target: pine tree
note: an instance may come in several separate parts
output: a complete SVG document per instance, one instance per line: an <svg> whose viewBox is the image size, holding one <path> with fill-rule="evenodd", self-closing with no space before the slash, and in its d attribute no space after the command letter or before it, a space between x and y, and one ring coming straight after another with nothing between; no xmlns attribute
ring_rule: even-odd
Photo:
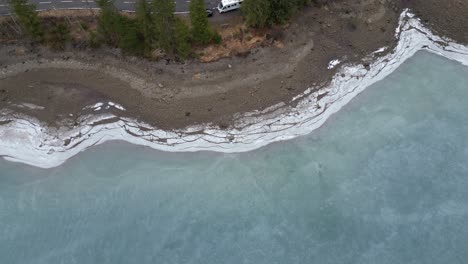
<svg viewBox="0 0 468 264"><path fill-rule="evenodd" d="M63 50L65 47L66 42L70 39L70 31L68 25L64 23L60 23L53 27L51 28L47 35L47 43L54 49L59 50Z"/></svg>
<svg viewBox="0 0 468 264"><path fill-rule="evenodd" d="M242 9L246 22L249 26L258 27L263 27L268 26L270 22L271 10L270 0L245 0L242 5Z"/></svg>
<svg viewBox="0 0 468 264"><path fill-rule="evenodd" d="M256 27L260 27L269 26L275 24L282 24L288 21L297 10L301 7L311 3L311 0L245 0L242 5L243 12L246 22L250 26ZM316 2L317 0L313 1Z"/></svg>
<svg viewBox="0 0 468 264"><path fill-rule="evenodd" d="M207 15L205 9L205 4L204 0L192 0L189 6L191 25L192 26L191 31L192 37L195 42L201 44L207 44L211 40L213 33L209 26Z"/></svg>
<svg viewBox="0 0 468 264"><path fill-rule="evenodd" d="M43 41L44 33L42 22L36 11L36 6L32 4L28 4L28 0L10 0L10 5L14 14L17 18L21 27L32 40L40 42Z"/></svg>
<svg viewBox="0 0 468 264"><path fill-rule="evenodd" d="M117 46L119 42L119 31L121 31L121 26L120 15L118 11L113 4L112 0L98 0L97 4L101 10L99 15L98 22L98 35L103 41L109 45L113 46Z"/></svg>
<svg viewBox="0 0 468 264"><path fill-rule="evenodd" d="M119 38L118 47L126 54L140 56L145 56L145 42L144 37L139 26L138 27L137 21L124 16L120 16L120 20L118 30Z"/></svg>
<svg viewBox="0 0 468 264"><path fill-rule="evenodd" d="M136 10L136 17L137 25L141 33L144 42L143 47L143 54L148 55L152 52L156 45L155 26L152 15L153 11L153 6L148 4L146 0L139 0Z"/></svg>
<svg viewBox="0 0 468 264"><path fill-rule="evenodd" d="M153 0L153 13L154 31L157 38L157 42L159 47L169 54L178 56L184 59L189 55L191 47L190 44L190 33L186 24L180 19L175 17L174 13L175 11L175 5L173 0Z"/></svg>
<svg viewBox="0 0 468 264"><path fill-rule="evenodd" d="M190 41L190 34L188 26L180 19L178 17L175 21L175 51L178 56L183 59L186 59L190 53L191 48Z"/></svg>
<svg viewBox="0 0 468 264"><path fill-rule="evenodd" d="M286 22L292 16L295 11L297 7L293 1L289 0L270 0L270 23L273 24L282 24Z"/></svg>
<svg viewBox="0 0 468 264"><path fill-rule="evenodd" d="M158 46L166 52L169 53L173 53L175 45L174 40L174 36L175 18L174 14L175 10L175 4L173 0L153 0L153 18L154 24L155 34L158 40Z"/></svg>

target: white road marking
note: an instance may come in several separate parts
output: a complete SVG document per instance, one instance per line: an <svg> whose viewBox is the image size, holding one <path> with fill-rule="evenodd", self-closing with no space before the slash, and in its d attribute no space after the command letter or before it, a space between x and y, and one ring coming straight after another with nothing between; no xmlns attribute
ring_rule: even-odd
<svg viewBox="0 0 468 264"><path fill-rule="evenodd" d="M95 1L91 0L83 0L80 2L85 3L92 3Z"/></svg>
<svg viewBox="0 0 468 264"><path fill-rule="evenodd" d="M50 4L53 2L48 1L46 2L39 2L39 4Z"/></svg>
<svg viewBox="0 0 468 264"><path fill-rule="evenodd" d="M8 5L0 5L0 7L6 7Z"/></svg>
<svg viewBox="0 0 468 264"><path fill-rule="evenodd" d="M71 3L74 1L70 0L65 0L60 2L64 3Z"/></svg>
<svg viewBox="0 0 468 264"><path fill-rule="evenodd" d="M137 2L130 2L126 1L128 2L122 2L125 4L135 4Z"/></svg>

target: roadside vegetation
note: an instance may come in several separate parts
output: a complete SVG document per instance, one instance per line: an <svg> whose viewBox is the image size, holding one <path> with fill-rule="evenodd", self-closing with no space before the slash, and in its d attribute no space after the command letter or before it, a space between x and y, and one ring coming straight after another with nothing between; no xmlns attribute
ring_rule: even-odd
<svg viewBox="0 0 468 264"><path fill-rule="evenodd" d="M89 31L89 46L96 48L103 45L114 48L118 48L127 55L156 58L167 56L183 60L192 55L193 48L207 45L213 43L218 45L221 41L221 37L208 23L204 0L193 0L190 4L190 21L185 20L178 16L174 15L175 9L175 4L173 0L154 0L150 3L144 0L138 0L135 15L123 14L115 7L112 0L97 0L96 2L100 9L97 20L97 28L91 29L85 24L79 26L85 31ZM12 8L14 22L18 27L18 31L33 43L44 44L56 50L63 50L70 39L70 21L61 22L52 27L47 25L37 13L35 5L29 4L27 0L9 0Z"/></svg>
<svg viewBox="0 0 468 264"><path fill-rule="evenodd" d="M218 44L222 41L218 33L211 28L208 21L207 15L205 11L205 0L192 0L189 5L189 12L191 24L192 25L191 34L194 42L198 44L205 45L212 41Z"/></svg>
<svg viewBox="0 0 468 264"><path fill-rule="evenodd" d="M42 21L39 17L36 11L36 6L32 4L29 4L27 0L11 0L10 3L11 8L17 19L15 22L19 23L21 27L20 31L21 30L23 34L28 36L32 41L39 42L43 41L44 35L44 31Z"/></svg>
<svg viewBox="0 0 468 264"><path fill-rule="evenodd" d="M220 42L219 35L210 28L205 10L205 4L203 0L195 0L190 3L190 25L174 14L175 10L175 4L173 0L154 0L151 4L144 0L138 0L137 5L135 19L121 13L116 9L111 0L98 0L97 3L101 10L98 20L97 37L95 41L97 45L103 43L112 47L116 47L121 48L123 52L127 54L148 57L153 57L159 54L164 54L182 59L186 59L191 53L193 45L206 45L212 42Z"/></svg>
<svg viewBox="0 0 468 264"><path fill-rule="evenodd" d="M199 58L203 61L209 61L234 54L245 54L250 49L262 42L270 26L285 24L301 8L311 3L319 4L328 0L243 0L242 9L243 23L240 21L222 29L223 35L219 34L209 23L204 0L190 0L188 17L174 15L176 3L172 0L154 0L150 2L143 0L137 0L136 10L134 14L121 13L114 5L113 0L95 0L100 9L98 12L90 11L95 15L89 16L94 22L87 21L82 18L73 21L65 15L53 19L38 15L35 5L31 4L26 0L9 0L13 15L12 19L14 23L9 24L20 35L27 38L31 43L46 45L55 50L65 50L73 41L73 47L85 47L98 48L103 46L120 49L124 55L136 56L154 59L165 58L172 58L178 60L184 60L190 57Z"/></svg>
<svg viewBox="0 0 468 264"><path fill-rule="evenodd" d="M248 25L252 27L261 28L278 24L283 24L287 22L299 9L313 2L316 4L323 4L327 0L244 0L242 5L242 9L245 20Z"/></svg>

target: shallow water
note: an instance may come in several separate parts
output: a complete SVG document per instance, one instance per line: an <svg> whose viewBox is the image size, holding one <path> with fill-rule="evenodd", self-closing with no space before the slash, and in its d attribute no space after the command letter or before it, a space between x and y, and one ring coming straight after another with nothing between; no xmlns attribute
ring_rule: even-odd
<svg viewBox="0 0 468 264"><path fill-rule="evenodd" d="M320 129L308 136L268 146L252 152L237 154L203 153L166 153L116 142L92 148L55 169L43 170L0 160L0 263L308 263L466 263L468 259L468 149L468 68L428 53L420 52L383 81L369 88Z"/></svg>

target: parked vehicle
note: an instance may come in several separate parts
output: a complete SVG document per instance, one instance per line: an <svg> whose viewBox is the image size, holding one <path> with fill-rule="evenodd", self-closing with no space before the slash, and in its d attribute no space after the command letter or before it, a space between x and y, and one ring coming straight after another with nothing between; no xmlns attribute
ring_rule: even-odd
<svg viewBox="0 0 468 264"><path fill-rule="evenodd" d="M219 13L223 13L239 9L240 8L243 1L244 0L221 0L217 8L219 12Z"/></svg>

